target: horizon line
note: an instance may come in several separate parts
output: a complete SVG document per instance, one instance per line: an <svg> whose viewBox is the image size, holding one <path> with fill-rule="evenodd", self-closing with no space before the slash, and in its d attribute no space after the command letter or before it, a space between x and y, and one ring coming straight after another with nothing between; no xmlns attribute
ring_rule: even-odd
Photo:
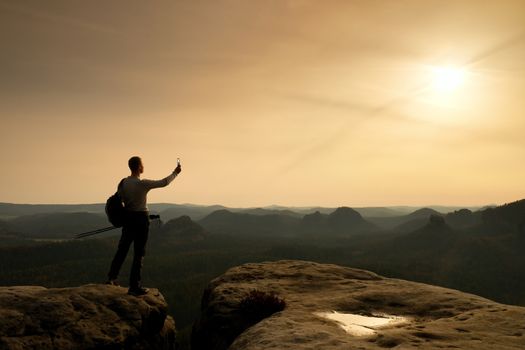
<svg viewBox="0 0 525 350"><path fill-rule="evenodd" d="M155 205L168 205L189 206L206 207L219 206L234 209L255 209L259 208L264 209L275 207L304 209L317 208L338 208L342 207L357 208L414 208L437 207L462 208L479 208L500 206L522 200L524 198L502 203L493 203L470 205L435 204L417 205L398 204L388 205L372 205L368 206L364 205L354 205L356 206L342 204L342 205L331 206L315 205L303 205L299 206L295 205L290 205L272 204L260 206L230 206L223 204L203 204L187 203L159 202L148 203L148 206ZM54 205L59 206L78 206L105 205L105 202L85 203L26 203L4 202L0 202L0 205L17 205L40 206L50 206Z"/></svg>

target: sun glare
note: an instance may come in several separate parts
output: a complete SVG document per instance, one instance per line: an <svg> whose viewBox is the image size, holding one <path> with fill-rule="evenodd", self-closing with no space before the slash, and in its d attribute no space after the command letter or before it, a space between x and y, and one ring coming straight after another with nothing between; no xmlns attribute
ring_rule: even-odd
<svg viewBox="0 0 525 350"><path fill-rule="evenodd" d="M432 69L433 77L433 82L432 84L435 90L442 92L452 92L458 89L464 83L466 75L466 70L461 68L448 66L449 67L435 67Z"/></svg>

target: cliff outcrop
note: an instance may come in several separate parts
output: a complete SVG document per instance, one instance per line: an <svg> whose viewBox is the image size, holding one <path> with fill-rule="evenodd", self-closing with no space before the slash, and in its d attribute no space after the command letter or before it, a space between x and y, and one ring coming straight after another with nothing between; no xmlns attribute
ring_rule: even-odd
<svg viewBox="0 0 525 350"><path fill-rule="evenodd" d="M525 308L501 304L473 295L454 290L418 283L383 277L368 271L332 265L301 261L279 261L266 263L248 264L233 268L210 283L203 295L201 317L194 327L192 338L193 350L324 349L383 349L388 348L419 349L455 348L460 349L525 349ZM284 308L255 323L246 316L243 307L254 290L285 302Z"/></svg>
<svg viewBox="0 0 525 350"><path fill-rule="evenodd" d="M158 290L154 289L144 296L138 297L127 295L127 289L119 287L93 284L74 288L47 288L35 286L0 287L0 349L165 349L173 349L175 342L175 325L173 319L167 315L167 304Z"/></svg>

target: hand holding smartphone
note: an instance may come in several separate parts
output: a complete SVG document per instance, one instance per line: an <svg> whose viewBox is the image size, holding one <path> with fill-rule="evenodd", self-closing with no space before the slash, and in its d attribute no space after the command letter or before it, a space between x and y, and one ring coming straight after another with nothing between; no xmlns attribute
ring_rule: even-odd
<svg viewBox="0 0 525 350"><path fill-rule="evenodd" d="M177 166L175 170L176 174L179 174L181 171L181 167L180 158L177 158Z"/></svg>

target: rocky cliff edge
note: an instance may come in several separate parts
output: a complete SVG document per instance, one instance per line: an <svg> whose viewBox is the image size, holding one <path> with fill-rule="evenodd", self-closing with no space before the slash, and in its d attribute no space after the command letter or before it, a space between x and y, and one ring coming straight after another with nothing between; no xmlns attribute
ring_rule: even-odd
<svg viewBox="0 0 525 350"><path fill-rule="evenodd" d="M371 272L338 266L301 261L280 261L266 263L248 264L233 268L210 283L203 295L201 317L194 327L192 338L193 350L203 350L324 349L433 349L444 348L467 349L525 349L525 308L500 304L477 296L449 289L418 283L382 277ZM259 321L247 316L243 307L253 290L275 297L285 302L285 308ZM389 318L396 321L384 326L376 327L360 320ZM349 316L348 322L335 321L330 316ZM364 329L364 333L351 332L354 327ZM258 298L271 306L267 299Z"/></svg>
<svg viewBox="0 0 525 350"><path fill-rule="evenodd" d="M0 349L173 349L175 341L175 325L173 319L167 315L167 305L163 297L156 289L152 289L147 295L139 297L127 295L127 289L119 287L93 284L74 288L48 288L35 286L0 287Z"/></svg>

